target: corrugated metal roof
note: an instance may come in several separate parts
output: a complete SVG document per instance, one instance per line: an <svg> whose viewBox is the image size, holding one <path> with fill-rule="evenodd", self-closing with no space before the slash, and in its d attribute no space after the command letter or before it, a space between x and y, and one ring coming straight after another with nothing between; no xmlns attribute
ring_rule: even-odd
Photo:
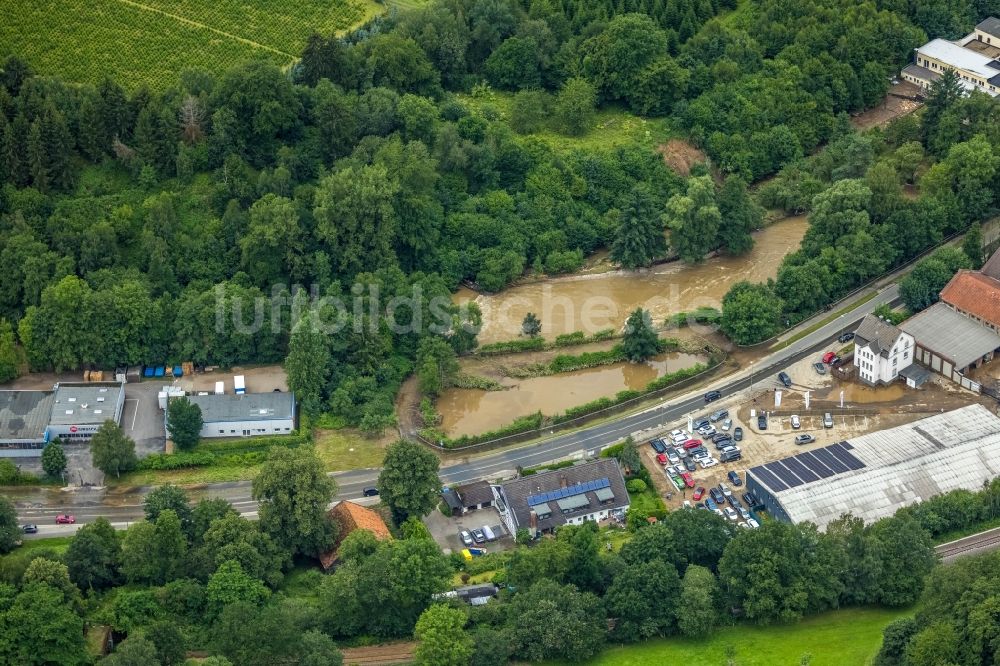
<svg viewBox="0 0 1000 666"><path fill-rule="evenodd" d="M904 425L848 440L852 454L865 464L864 468L840 473L828 478L773 492L790 518L794 522L810 521L823 528L831 521L848 512L869 522L894 514L899 508L959 488L978 490L984 482L1000 475L1000 419L979 403Z"/></svg>
<svg viewBox="0 0 1000 666"><path fill-rule="evenodd" d="M222 395L188 396L189 400L200 407L204 423L240 421L261 421L291 419L294 414L294 398L291 393L271 392L272 393Z"/></svg>
<svg viewBox="0 0 1000 666"><path fill-rule="evenodd" d="M985 326L957 312L946 304L940 302L901 323L901 329L912 335L918 344L953 362L957 368L961 370L990 352L1000 347L1000 336Z"/></svg>

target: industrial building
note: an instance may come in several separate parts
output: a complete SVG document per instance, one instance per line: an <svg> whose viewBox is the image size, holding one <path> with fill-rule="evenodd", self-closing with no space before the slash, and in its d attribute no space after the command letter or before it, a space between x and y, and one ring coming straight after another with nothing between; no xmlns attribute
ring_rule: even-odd
<svg viewBox="0 0 1000 666"><path fill-rule="evenodd" d="M596 461L514 479L493 487L497 498L496 507L510 534L515 534L519 528L524 528L535 534L552 530L565 524L582 524L587 521L601 521L616 516L623 517L630 503L621 469L613 458Z"/></svg>
<svg viewBox="0 0 1000 666"><path fill-rule="evenodd" d="M109 420L120 423L125 400L124 384L116 382L58 383L51 390L39 391L0 390L0 448L7 450L6 456L16 450L36 452L22 455L37 455L48 442L58 438L67 444L88 441L102 424Z"/></svg>
<svg viewBox="0 0 1000 666"><path fill-rule="evenodd" d="M1000 475L1000 419L981 404L974 404L911 423L803 452L797 455L754 467L746 472L746 484L772 517L789 522L811 522L822 528L847 512L869 523L894 514L898 509L956 489L980 490L984 483Z"/></svg>
<svg viewBox="0 0 1000 666"><path fill-rule="evenodd" d="M244 437L266 435L290 434L295 428L295 412L296 406L294 394L283 392L230 395L201 395L187 396L189 400L201 409L203 426L200 434L201 438ZM169 416L165 416L165 427Z"/></svg>

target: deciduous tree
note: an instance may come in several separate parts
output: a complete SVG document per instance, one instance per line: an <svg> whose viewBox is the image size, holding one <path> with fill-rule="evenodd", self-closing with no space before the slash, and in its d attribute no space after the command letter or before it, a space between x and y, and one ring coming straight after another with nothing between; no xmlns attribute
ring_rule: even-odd
<svg viewBox="0 0 1000 666"><path fill-rule="evenodd" d="M623 352L629 361L635 363L642 362L658 353L660 348L658 336L654 328L648 311L639 308L631 313L626 323L622 346Z"/></svg>
<svg viewBox="0 0 1000 666"><path fill-rule="evenodd" d="M463 629L468 619L462 610L439 604L430 607L419 618L415 627L415 637L418 643L415 653L417 663L426 666L467 666L473 652L473 640Z"/></svg>
<svg viewBox="0 0 1000 666"><path fill-rule="evenodd" d="M714 618L718 616L719 594L717 581L712 572L702 566L692 565L687 568L682 581L678 605L679 611L677 619L678 627L683 635L695 637L703 637L709 635L715 627Z"/></svg>
<svg viewBox="0 0 1000 666"><path fill-rule="evenodd" d="M185 396L168 399L167 429L174 444L181 450L187 450L192 448L200 441L203 424L203 419L201 408L196 404L192 402Z"/></svg>
<svg viewBox="0 0 1000 666"><path fill-rule="evenodd" d="M67 459L59 438L46 445L42 452L41 461L42 467L45 474L53 478L60 478L64 476L67 466Z"/></svg>
<svg viewBox="0 0 1000 666"><path fill-rule="evenodd" d="M122 551L119 534L105 518L101 517L92 523L81 526L70 543L64 556L70 579L82 590L92 589L99 590L113 586L118 582Z"/></svg>
<svg viewBox="0 0 1000 666"><path fill-rule="evenodd" d="M399 440L388 448L377 483L381 499L391 510L396 524L402 524L409 516L421 517L432 511L438 502L442 484L438 476L439 464L438 458L420 444L406 440Z"/></svg>
<svg viewBox="0 0 1000 666"><path fill-rule="evenodd" d="M109 419L101 425L91 440L90 446L94 466L106 474L114 473L116 478L120 478L120 473L131 471L137 464L134 441L125 435L119 425Z"/></svg>

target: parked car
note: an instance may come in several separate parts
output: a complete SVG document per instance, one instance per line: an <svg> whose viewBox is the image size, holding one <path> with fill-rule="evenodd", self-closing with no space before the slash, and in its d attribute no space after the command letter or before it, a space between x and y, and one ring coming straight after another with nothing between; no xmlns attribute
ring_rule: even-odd
<svg viewBox="0 0 1000 666"><path fill-rule="evenodd" d="M710 425L699 429L699 433L704 437L711 437L717 433L715 427Z"/></svg>
<svg viewBox="0 0 1000 666"><path fill-rule="evenodd" d="M707 457L708 458L703 458L699 460L699 464L701 465L702 469L707 469L715 466L719 464L719 462L713 458Z"/></svg>
<svg viewBox="0 0 1000 666"><path fill-rule="evenodd" d="M830 413L825 413L824 416L823 424L825 428L832 428L834 424L832 416Z"/></svg>
<svg viewBox="0 0 1000 666"><path fill-rule="evenodd" d="M668 459L665 453L659 453L661 454L657 454L656 458L658 463L662 465L664 465L668 464Z"/></svg>
<svg viewBox="0 0 1000 666"><path fill-rule="evenodd" d="M481 529L487 541L493 541L497 539L497 537L489 525L484 525Z"/></svg>
<svg viewBox="0 0 1000 666"><path fill-rule="evenodd" d="M732 493L731 489L723 482L719 482L719 488L725 497L731 497Z"/></svg>
<svg viewBox="0 0 1000 666"><path fill-rule="evenodd" d="M688 451L681 446L678 446L673 449L679 458L684 459L689 455Z"/></svg>
<svg viewBox="0 0 1000 666"><path fill-rule="evenodd" d="M680 477L684 480L684 484L687 488L691 488L695 487L695 482L690 472L682 472Z"/></svg>
<svg viewBox="0 0 1000 666"><path fill-rule="evenodd" d="M671 441L672 441L674 445L680 445L684 443L689 438L687 433L682 433L671 437Z"/></svg>
<svg viewBox="0 0 1000 666"><path fill-rule="evenodd" d="M738 528L747 529L749 529L749 525L745 522L741 521L737 523Z"/></svg>
<svg viewBox="0 0 1000 666"><path fill-rule="evenodd" d="M757 418L757 424L759 430L767 430L767 417L765 413L760 413Z"/></svg>
<svg viewBox="0 0 1000 666"><path fill-rule="evenodd" d="M733 443L730 438L722 439L715 443L716 449L720 451L733 447Z"/></svg>
<svg viewBox="0 0 1000 666"><path fill-rule="evenodd" d="M679 463L680 459L678 455L674 451L670 450L666 454L670 463L675 465Z"/></svg>
<svg viewBox="0 0 1000 666"><path fill-rule="evenodd" d="M712 498L708 498L704 501L706 506L709 510L713 511L717 510L718 506L716 502Z"/></svg>
<svg viewBox="0 0 1000 666"><path fill-rule="evenodd" d="M835 355L831 361L830 363L831 367L834 367L840 365L842 361L842 359L839 355Z"/></svg>
<svg viewBox="0 0 1000 666"><path fill-rule="evenodd" d="M733 448L724 452L720 454L720 461L724 463L733 462L740 460L742 458L742 454L740 449L733 447Z"/></svg>
<svg viewBox="0 0 1000 666"><path fill-rule="evenodd" d="M707 510L707 508L704 503L700 502L699 501L696 505L697 510L698 509Z"/></svg>
<svg viewBox="0 0 1000 666"><path fill-rule="evenodd" d="M717 509L713 512L721 518L725 518L725 516L722 510L717 508Z"/></svg>
<svg viewBox="0 0 1000 666"><path fill-rule="evenodd" d="M693 500L697 501L701 500L705 493L705 488L700 486L695 488L695 490L692 496Z"/></svg>
<svg viewBox="0 0 1000 666"><path fill-rule="evenodd" d="M732 507L727 507L723 510L726 518L732 521L737 521L738 515Z"/></svg>
<svg viewBox="0 0 1000 666"><path fill-rule="evenodd" d="M737 510L743 520L749 520L751 517L748 510L745 509L741 507L740 506Z"/></svg>
<svg viewBox="0 0 1000 666"><path fill-rule="evenodd" d="M661 454L665 453L666 449L664 442L660 439L652 439L649 443L656 453Z"/></svg>
<svg viewBox="0 0 1000 666"><path fill-rule="evenodd" d="M709 492L712 498L717 504L725 504L725 498L720 488L716 487L712 487Z"/></svg>
<svg viewBox="0 0 1000 666"><path fill-rule="evenodd" d="M689 439L682 444L683 448L689 450L699 448L702 444L702 440L698 439Z"/></svg>
<svg viewBox="0 0 1000 666"><path fill-rule="evenodd" d="M853 340L855 336L855 332L843 332L838 338L838 343L845 343Z"/></svg>
<svg viewBox="0 0 1000 666"><path fill-rule="evenodd" d="M693 507L692 503L688 500L684 500L683 504L683 508L688 509L692 509Z"/></svg>
<svg viewBox="0 0 1000 666"><path fill-rule="evenodd" d="M696 465L694 461L689 457L684 459L684 465L686 469L690 472L694 472L696 469Z"/></svg>
<svg viewBox="0 0 1000 666"><path fill-rule="evenodd" d="M810 443L815 442L815 438L811 435L807 434L803 434L796 436L794 441L796 445L802 445Z"/></svg>
<svg viewBox="0 0 1000 666"><path fill-rule="evenodd" d="M700 446L696 448L689 451L690 457L696 459L700 458L711 457L708 451L704 446Z"/></svg>
<svg viewBox="0 0 1000 666"><path fill-rule="evenodd" d="M55 521L56 524L75 524L75 518L73 515L61 514L56 516Z"/></svg>
<svg viewBox="0 0 1000 666"><path fill-rule="evenodd" d="M37 533L38 530L36 524L26 524L21 527L24 534L32 534Z"/></svg>
<svg viewBox="0 0 1000 666"><path fill-rule="evenodd" d="M728 410L722 409L713 413L710 417L710 421L714 423L724 419L729 416Z"/></svg>
<svg viewBox="0 0 1000 666"><path fill-rule="evenodd" d="M726 498L727 503L735 510L739 511L741 507L739 501L736 497L731 495Z"/></svg>
<svg viewBox="0 0 1000 666"><path fill-rule="evenodd" d="M837 356L835 352L831 351L827 351L822 357L822 362L825 364L830 365L833 359Z"/></svg>
<svg viewBox="0 0 1000 666"><path fill-rule="evenodd" d="M760 527L759 523L755 520L751 518L746 521L750 528L756 529Z"/></svg>
<svg viewBox="0 0 1000 666"><path fill-rule="evenodd" d="M821 362L817 362L812 366L816 372L820 375L826 375L826 366Z"/></svg>
<svg viewBox="0 0 1000 666"><path fill-rule="evenodd" d="M480 544L484 543L486 541L486 537L482 530L478 528L472 529L472 536L475 543Z"/></svg>
<svg viewBox="0 0 1000 666"><path fill-rule="evenodd" d="M363 496L370 497L379 495L379 490L375 487L365 487L363 490Z"/></svg>
<svg viewBox="0 0 1000 666"><path fill-rule="evenodd" d="M717 433L711 437L712 440L715 444L723 440L731 439L731 436L727 433L721 432L723 433Z"/></svg>
<svg viewBox="0 0 1000 666"><path fill-rule="evenodd" d="M792 429L799 429L801 426L800 420L798 415L792 415L790 419Z"/></svg>
<svg viewBox="0 0 1000 666"><path fill-rule="evenodd" d="M727 432L731 430L732 426L732 419L728 418L727 418L723 421L722 428L723 430Z"/></svg>
<svg viewBox="0 0 1000 666"><path fill-rule="evenodd" d="M757 500L755 496L752 491L748 491L742 494L742 498L748 507L752 508L757 505Z"/></svg>
<svg viewBox="0 0 1000 666"><path fill-rule="evenodd" d="M472 535L469 531L465 530L460 530L460 538L462 542L465 546L470 546L474 543Z"/></svg>
<svg viewBox="0 0 1000 666"><path fill-rule="evenodd" d="M671 438L676 438L679 436L686 436L686 432L684 430L677 429L673 430L670 432Z"/></svg>
<svg viewBox="0 0 1000 666"><path fill-rule="evenodd" d="M743 428L739 426L734 429L733 434L733 439L738 442L743 440Z"/></svg>
<svg viewBox="0 0 1000 666"><path fill-rule="evenodd" d="M792 382L790 376L786 372L782 371L778 375L778 380L787 388L791 388Z"/></svg>
<svg viewBox="0 0 1000 666"><path fill-rule="evenodd" d="M696 430L709 426L710 424L708 417L701 417L693 421L692 427Z"/></svg>
<svg viewBox="0 0 1000 666"><path fill-rule="evenodd" d="M713 390L708 392L704 396L704 401L707 403L712 402L721 398L723 396L719 390Z"/></svg>
<svg viewBox="0 0 1000 666"><path fill-rule="evenodd" d="M727 475L731 483L735 486L742 486L742 481L740 477L738 472L734 471L729 471Z"/></svg>

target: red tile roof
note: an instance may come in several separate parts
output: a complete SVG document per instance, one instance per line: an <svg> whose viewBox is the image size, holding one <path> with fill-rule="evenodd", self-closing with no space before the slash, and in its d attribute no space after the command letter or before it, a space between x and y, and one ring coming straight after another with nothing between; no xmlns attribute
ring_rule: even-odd
<svg viewBox="0 0 1000 666"><path fill-rule="evenodd" d="M389 530L379 514L375 511L349 501L342 501L327 513L328 515L339 527L337 539L332 549L325 553L321 554L319 558L324 570L329 569L337 559L337 552L344 539L352 532L358 529L364 529L372 532L378 541L392 538Z"/></svg>
<svg viewBox="0 0 1000 666"><path fill-rule="evenodd" d="M958 310L975 316L1000 327L1000 280L984 275L980 272L968 270L960 270L949 282L941 292L941 300Z"/></svg>

